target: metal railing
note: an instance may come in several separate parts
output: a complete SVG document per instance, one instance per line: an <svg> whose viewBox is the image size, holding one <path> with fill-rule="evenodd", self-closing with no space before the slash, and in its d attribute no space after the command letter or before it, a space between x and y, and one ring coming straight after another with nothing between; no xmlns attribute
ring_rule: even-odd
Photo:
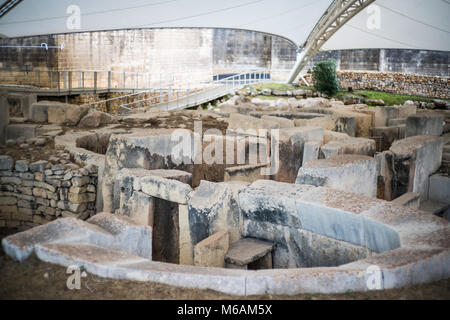
<svg viewBox="0 0 450 320"><path fill-rule="evenodd" d="M20 71L12 70L1 70L0 75L1 83L8 84L27 85L39 88L53 90L60 92L74 93L85 92L111 92L130 91L132 92L146 90L150 88L165 88L177 86L182 87L188 86L190 82L199 82L206 81L213 75L208 71L188 71L176 73L125 72L121 71L103 70L24 70Z"/></svg>
<svg viewBox="0 0 450 320"><path fill-rule="evenodd" d="M158 107L167 110L172 110L188 108L212 101L247 85L268 81L270 78L270 72L264 71L251 71L239 74L220 79L220 75L213 76L214 80L202 83L201 85L196 87L183 89L173 89L170 87L166 90L159 89L160 94L158 103L153 103L154 97L142 99L125 104L121 104L120 108L124 113L133 111L131 107L138 104L145 107ZM159 91L156 89L150 92Z"/></svg>

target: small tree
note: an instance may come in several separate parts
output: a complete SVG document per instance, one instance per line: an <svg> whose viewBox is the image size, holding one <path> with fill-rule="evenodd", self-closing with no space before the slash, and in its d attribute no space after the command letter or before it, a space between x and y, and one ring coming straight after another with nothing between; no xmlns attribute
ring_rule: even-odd
<svg viewBox="0 0 450 320"><path fill-rule="evenodd" d="M313 79L315 88L320 92L329 95L327 96L332 96L339 91L339 87L338 80L336 72L336 61L331 59L329 60L316 63L313 69Z"/></svg>

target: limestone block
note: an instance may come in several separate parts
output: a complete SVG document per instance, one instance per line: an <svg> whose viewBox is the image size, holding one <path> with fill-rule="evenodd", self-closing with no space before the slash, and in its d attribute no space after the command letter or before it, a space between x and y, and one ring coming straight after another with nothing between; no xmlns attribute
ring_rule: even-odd
<svg viewBox="0 0 450 320"><path fill-rule="evenodd" d="M428 199L438 201L446 204L450 203L450 178L447 176L439 174L436 174L429 177L429 186Z"/></svg>
<svg viewBox="0 0 450 320"><path fill-rule="evenodd" d="M36 133L37 125L27 124L11 124L6 127L6 139L9 140L16 140L21 137L23 137L26 139L36 138Z"/></svg>
<svg viewBox="0 0 450 320"><path fill-rule="evenodd" d="M227 231L223 231L216 233L195 245L194 250L194 266L213 267L221 268L225 267L225 257L228 251L229 247L229 236Z"/></svg>
<svg viewBox="0 0 450 320"><path fill-rule="evenodd" d="M81 106L62 103L55 103L49 105L47 110L48 118L48 123L55 124L77 125L80 121L83 116L86 115L89 110L88 106Z"/></svg>
<svg viewBox="0 0 450 320"><path fill-rule="evenodd" d="M43 173L47 167L49 163L47 162L49 161L41 160L30 164L30 171L34 172L38 172Z"/></svg>
<svg viewBox="0 0 450 320"><path fill-rule="evenodd" d="M322 145L322 141L307 141L309 142L305 142L303 156L302 166L305 166L305 164L312 160L317 160L319 157L320 146Z"/></svg>
<svg viewBox="0 0 450 320"><path fill-rule="evenodd" d="M444 117L439 114L416 114L408 117L406 123L406 137L417 136L427 136L425 135L434 136L441 136L443 132L444 122Z"/></svg>
<svg viewBox="0 0 450 320"><path fill-rule="evenodd" d="M269 120L264 120L249 116L234 113L233 112L228 120L229 125L227 129L238 131L242 131L244 132L250 129L256 130L259 129L268 129L266 130L275 129L280 129L280 123Z"/></svg>
<svg viewBox="0 0 450 320"><path fill-rule="evenodd" d="M332 141L326 144L321 147L321 157L328 158L333 155L352 154L366 155L373 157L375 154L375 141L370 139L360 138L351 138L344 140L338 140Z"/></svg>
<svg viewBox="0 0 450 320"><path fill-rule="evenodd" d="M9 156L5 155L0 155L0 171L9 171L13 169L14 163L13 159Z"/></svg>
<svg viewBox="0 0 450 320"><path fill-rule="evenodd" d="M68 196L68 200L73 203L78 204L84 203L93 202L96 200L95 194L89 193L80 193L82 194L71 193L69 192Z"/></svg>
<svg viewBox="0 0 450 320"><path fill-rule="evenodd" d="M294 122L291 120L285 118L270 116L265 115L261 117L261 120L275 122L279 124L280 126L280 128L291 128L295 127Z"/></svg>
<svg viewBox="0 0 450 320"><path fill-rule="evenodd" d="M278 140L274 135L272 137L278 145L271 149L276 151L271 153L271 167L274 171L271 178L276 181L292 183L295 181L298 171L302 164L304 153L304 146L307 141L322 141L324 130L318 127L296 127L294 128L280 129Z"/></svg>
<svg viewBox="0 0 450 320"><path fill-rule="evenodd" d="M408 192L416 192L421 194L421 200L426 200L428 197L428 188L429 176L434 173L440 168L442 159L443 141L441 137L427 136L415 136L394 142L390 150L393 154L394 159L393 170L396 174L394 175L392 185L392 193L394 199Z"/></svg>
<svg viewBox="0 0 450 320"><path fill-rule="evenodd" d="M367 156L357 155L334 155L327 159L315 160L310 161L300 169L296 180L296 184L302 184L318 186L325 186L371 197L376 197L377 193L377 171L375 159Z"/></svg>
<svg viewBox="0 0 450 320"><path fill-rule="evenodd" d="M188 203L189 211L189 220L191 239L194 245L219 231L228 230L230 235L230 242L237 241L240 237L240 227L242 220L237 200L237 195L239 191L246 187L246 183L233 182L217 183L202 181L197 190L193 193Z"/></svg>
<svg viewBox="0 0 450 320"><path fill-rule="evenodd" d="M160 177L156 176L147 176L140 180L142 192L150 196L173 202L180 204L187 204L190 194L193 190L189 185L181 182Z"/></svg>
<svg viewBox="0 0 450 320"><path fill-rule="evenodd" d="M420 195L419 193L409 192L394 200L391 202L393 203L411 208L418 210L420 206Z"/></svg>

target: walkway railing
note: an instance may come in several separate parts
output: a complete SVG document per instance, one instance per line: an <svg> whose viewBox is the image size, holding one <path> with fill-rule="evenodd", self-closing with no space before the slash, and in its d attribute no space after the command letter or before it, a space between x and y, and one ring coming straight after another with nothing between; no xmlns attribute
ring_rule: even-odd
<svg viewBox="0 0 450 320"><path fill-rule="evenodd" d="M142 107L157 107L161 109L169 110L184 109L206 103L231 93L247 85L268 81L270 78L270 73L266 71L250 71L220 79L220 76L214 76L212 81L204 83L200 86L184 89L173 89L170 87L165 91L159 90L160 94L158 102L154 103L155 97L146 98L124 104L121 104L120 108L122 113L132 112L132 106L140 105ZM158 90L154 90L150 92L158 92Z"/></svg>
<svg viewBox="0 0 450 320"><path fill-rule="evenodd" d="M184 87L191 83L206 81L213 75L208 71L188 71L176 73L154 73L128 72L105 70L25 70L21 71L9 70L2 70L0 73L0 83L7 84L27 85L39 88L65 92L70 93L91 92L95 93L100 92L140 91L152 88Z"/></svg>

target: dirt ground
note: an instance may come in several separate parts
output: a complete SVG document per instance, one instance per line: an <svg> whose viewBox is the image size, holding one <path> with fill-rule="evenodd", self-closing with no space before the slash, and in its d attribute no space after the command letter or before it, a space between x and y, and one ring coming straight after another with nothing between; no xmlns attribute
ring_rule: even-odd
<svg viewBox="0 0 450 320"><path fill-rule="evenodd" d="M182 288L155 283L105 279L89 274L86 278L82 278L80 290L69 290L66 285L68 276L66 268L41 262L34 257L20 264L10 259L0 248L0 299L23 300L35 299L42 300L128 300L253 300L378 300L450 300L450 279L443 280L435 283L394 290L376 291L365 293L349 292L342 294L329 295L317 294L304 294L293 296L275 296L271 295L244 297L226 295L212 290L203 290ZM0 228L0 239L17 231L17 230Z"/></svg>

